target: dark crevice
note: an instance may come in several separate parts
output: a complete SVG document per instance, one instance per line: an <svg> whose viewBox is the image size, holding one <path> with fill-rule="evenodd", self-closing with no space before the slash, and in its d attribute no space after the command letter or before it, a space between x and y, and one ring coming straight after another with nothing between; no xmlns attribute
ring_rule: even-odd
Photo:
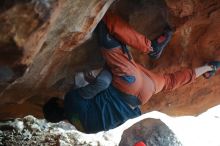
<svg viewBox="0 0 220 146"><path fill-rule="evenodd" d="M0 92L4 89L11 83L23 75L27 67L26 65L23 65L19 63L23 55L23 49L18 47L15 43L15 42L12 41L10 44L1 44L0 47Z"/></svg>
<svg viewBox="0 0 220 146"><path fill-rule="evenodd" d="M118 14L125 20L129 22L137 31L147 36L148 36L149 39L153 39L159 35L160 35L163 30L167 27L174 28L171 25L169 18L169 13L168 8L165 1L163 0L140 0L136 1L128 0L119 0L114 3L110 8L111 10L116 12Z"/></svg>
<svg viewBox="0 0 220 146"><path fill-rule="evenodd" d="M6 64L10 66L12 66L22 57L23 53L22 49L18 47L17 46L15 42L11 41L11 43L9 44L1 44L0 47L0 65L4 65Z"/></svg>
<svg viewBox="0 0 220 146"><path fill-rule="evenodd" d="M9 9L15 5L15 4L20 3L25 3L30 1L28 0L0 0L0 13L5 11Z"/></svg>

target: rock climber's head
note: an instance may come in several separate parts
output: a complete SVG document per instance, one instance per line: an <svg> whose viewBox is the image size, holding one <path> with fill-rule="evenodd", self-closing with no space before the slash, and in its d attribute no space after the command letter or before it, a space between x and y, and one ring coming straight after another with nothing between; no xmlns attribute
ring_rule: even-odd
<svg viewBox="0 0 220 146"><path fill-rule="evenodd" d="M59 122L63 120L65 120L64 111L63 104L63 100L59 99L61 98L56 97L52 97L49 101L47 101L43 107L43 112L44 116L47 121L52 122L54 123Z"/></svg>

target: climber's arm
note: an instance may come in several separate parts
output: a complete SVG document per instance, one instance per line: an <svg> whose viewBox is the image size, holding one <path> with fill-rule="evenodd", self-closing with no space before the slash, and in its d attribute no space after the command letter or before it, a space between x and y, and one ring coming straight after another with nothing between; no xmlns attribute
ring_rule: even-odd
<svg viewBox="0 0 220 146"><path fill-rule="evenodd" d="M102 70L104 71L101 71L99 75L98 75L94 81L84 87L79 88L79 90L78 90L80 95L85 99L90 99L92 98L99 93L104 90L108 88L111 83L112 79L112 77L111 73L107 70Z"/></svg>

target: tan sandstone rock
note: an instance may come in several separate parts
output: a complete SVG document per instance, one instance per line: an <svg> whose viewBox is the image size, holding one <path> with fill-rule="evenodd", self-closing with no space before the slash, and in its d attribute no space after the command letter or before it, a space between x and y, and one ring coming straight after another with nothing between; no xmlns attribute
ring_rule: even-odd
<svg viewBox="0 0 220 146"><path fill-rule="evenodd" d="M41 107L46 100L52 96L62 96L71 86L74 73L78 71L87 70L101 66L103 62L98 50L97 38L95 34L89 39L95 27L113 1L114 0L62 0L34 1L29 2L25 1L9 2L0 10L0 62L3 72L7 72L7 76L0 80L0 119L6 119L10 117L20 117L30 114L34 115L38 117L42 116ZM138 2L130 0L119 0L112 5L111 9L120 15L140 32L146 35L151 39L155 38L163 29L168 23L175 31L174 36L161 57L158 61L150 61L146 54L142 54L136 51L132 51L137 62L156 72L162 73L175 71L183 67L194 67L202 65L209 60L220 59L220 4L219 0L157 0L159 1L152 0L146 1L142 0ZM195 115L204 111L211 107L220 103L220 76L218 75L209 80L199 78L196 82L171 92L161 93L152 97L150 101L142 107L142 112L148 112L153 110L157 110L174 115Z"/></svg>

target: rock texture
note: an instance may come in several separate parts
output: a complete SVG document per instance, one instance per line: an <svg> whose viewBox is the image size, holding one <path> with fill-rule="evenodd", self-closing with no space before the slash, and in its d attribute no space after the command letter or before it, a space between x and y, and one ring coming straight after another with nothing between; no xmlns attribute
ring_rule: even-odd
<svg viewBox="0 0 220 146"><path fill-rule="evenodd" d="M32 116L28 116L21 119L16 119L12 121L6 121L0 123L0 145L8 145L12 146L23 145L49 145L70 146L72 145L77 146L81 145L86 146L118 146L122 136L124 130L128 128L135 123L143 119L145 117L143 116L129 121L117 128L106 132L100 132L96 134L85 134L80 132L75 129L75 127L68 123L64 122L57 123L55 124L51 123L47 123L45 120L41 120L37 119ZM155 146L153 145L162 146L167 143L167 146L181 146L181 143L177 140L175 136L172 132L166 125L161 122L158 122L158 120L146 119L147 122L140 122L150 129L146 132L148 136L146 140L150 146ZM126 142L125 135L124 133L123 140L120 145L132 145L131 140ZM152 116L153 114L145 115L146 116ZM152 121L157 121L153 125Z"/></svg>
<svg viewBox="0 0 220 146"><path fill-rule="evenodd" d="M183 0L179 1L173 0L166 0L166 2L170 12L169 18L169 22L176 30L173 38L171 42L165 51L161 59L150 65L154 66L151 68L157 72L167 72L174 71L182 67L194 67L199 66L210 60L220 60L220 45L219 41L220 37L220 30L218 26L220 23L220 1L216 0L211 1L195 0ZM218 75L211 79L207 80L200 78L190 85L181 88L173 92L163 93L156 95L152 99L142 110L146 111L153 108L164 112L176 115L193 114L197 114L202 112L213 106L220 104L220 85L219 87L220 76Z"/></svg>
<svg viewBox="0 0 220 146"><path fill-rule="evenodd" d="M28 114L32 114L38 117L42 116L41 109L42 104L51 96L63 96L66 91L71 87L74 73L78 71L87 70L101 66L103 62L98 50L97 40L95 34L91 37L92 32L97 24L114 0L49 0L16 1L12 0L1 0L0 5L0 91L0 119L6 119L12 117L22 117ZM151 39L155 38L163 29L168 23L175 31L174 36L161 58L157 61L150 61L146 55L133 51L136 60L142 64L156 72L168 72L175 71L183 67L195 67L201 65L210 60L216 59L220 59L220 32L219 28L220 20L220 4L219 0L147 0L134 1L130 0L118 0L110 8L120 15L139 31L147 36ZM153 97L147 104L142 107L143 112L148 112L154 110L159 110L174 115L195 115L204 111L211 107L220 103L220 77L219 75L207 81L202 78L198 79L195 83L181 88L173 92L161 93Z"/></svg>
<svg viewBox="0 0 220 146"><path fill-rule="evenodd" d="M207 112L196 117L191 116L175 117L171 117L165 114L155 111L143 114L137 118L131 119L125 122L125 123L114 129L104 132L103 131L95 134L85 134L78 131L71 124L64 122L54 124L52 123L48 123L44 120L37 119L32 116L28 116L21 119L10 120L8 121L0 122L0 145L11 145L9 146L18 145L56 145L67 146L72 145L76 146L80 145L93 146L115 146L120 145L133 146L133 144L140 140L148 144L148 146L182 146L180 145L189 146L220 146L219 138L220 124L219 126L220 118L220 106L218 106L213 108Z"/></svg>
<svg viewBox="0 0 220 146"><path fill-rule="evenodd" d="M171 26L175 32L173 37L160 59L156 61L152 61L147 58L146 54L142 54L134 50L133 51L136 61L157 73L166 73L178 70L185 67L189 67L193 68L202 65L211 60L220 60L220 45L219 41L220 37L220 30L218 26L220 23L220 1L216 0L211 1L195 0L173 0L143 1L135 2L127 0L121 0L116 7L116 11L130 23L135 29L149 37L151 39L156 37L163 29L167 25ZM161 93L152 97L150 101L141 108L144 113L152 110L158 110L174 115L196 115L207 110L209 108L219 104L220 102L220 85L219 87L220 76L218 75L208 81L201 77L192 84L182 87L181 88L171 92Z"/></svg>
<svg viewBox="0 0 220 146"><path fill-rule="evenodd" d="M19 114L20 112L29 111L28 107L32 107L33 105L38 105L44 103L48 96L62 96L70 86L74 72L80 69L89 69L93 66L98 66L95 64L99 64L100 60L92 62L89 65L85 62L91 62L91 57L87 56L93 51L86 44L79 47L83 49L75 49L90 37L91 33L110 5L114 0L104 0L82 1L78 0L74 1L54 0L46 0L36 1L32 1L2 1L1 16L0 14L1 24L0 36L1 52L2 56L0 60L1 66L0 65L1 81L0 95L1 101L1 117L7 116L10 113ZM10 112L11 108L7 108L10 106L16 109L21 103L25 104L20 107L27 105L25 110L18 112ZM32 99L28 103L24 103L28 99ZM89 40L88 42L94 43L94 41ZM97 53L93 53L93 55L98 56ZM12 72L11 76L8 72ZM34 113L39 113L40 110Z"/></svg>
<svg viewBox="0 0 220 146"><path fill-rule="evenodd" d="M189 146L218 146L220 143L218 133L220 129L220 124L219 126L220 118L220 106L217 106L210 109L206 112L196 117L192 116L172 117L166 115L159 112L154 112L146 113L139 117L138 118L142 117L142 121L139 119L140 123L136 121L136 124L124 131L120 145L132 145L137 142L141 141L145 142L149 146L166 146L170 145L174 146L178 145Z"/></svg>
<svg viewBox="0 0 220 146"><path fill-rule="evenodd" d="M140 141L144 142L147 146L182 146L182 145L177 139L174 133L161 121L157 119L146 119L144 120L139 122L134 125L130 128L124 131L124 133L122 137L122 139L119 145L122 146L129 145L133 145L138 142Z"/></svg>

